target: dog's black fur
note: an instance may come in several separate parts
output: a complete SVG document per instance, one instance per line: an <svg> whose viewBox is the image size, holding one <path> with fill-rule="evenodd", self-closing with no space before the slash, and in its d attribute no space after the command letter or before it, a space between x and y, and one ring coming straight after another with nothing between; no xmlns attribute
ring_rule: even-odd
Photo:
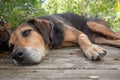
<svg viewBox="0 0 120 80"><path fill-rule="evenodd" d="M62 45L64 37L65 28L63 24L62 22L61 24L61 21L64 22L64 23L69 25L81 31L87 35L92 42L94 40L92 40L93 38L91 37L97 36L95 35L100 36L101 36L101 35L97 33L97 34L89 29L87 25L87 22L90 21L95 21L102 24L107 26L109 27L106 22L100 19L96 19L92 18L91 20L91 18L89 19L78 15L73 13L65 13L61 14L56 14L44 16L42 16L38 19L41 19L45 20L50 21L55 25L53 25L52 36L53 36L51 39L51 32L49 35L45 35L44 31L45 32L43 29L37 32L43 33L41 34L46 36L43 36L45 42L46 41L47 43L50 42L50 47L53 48L58 48ZM29 24L35 28L35 25L33 25L33 21L31 20L29 20L28 23ZM49 36L49 41L48 39ZM37 28L36 30L38 30Z"/></svg>

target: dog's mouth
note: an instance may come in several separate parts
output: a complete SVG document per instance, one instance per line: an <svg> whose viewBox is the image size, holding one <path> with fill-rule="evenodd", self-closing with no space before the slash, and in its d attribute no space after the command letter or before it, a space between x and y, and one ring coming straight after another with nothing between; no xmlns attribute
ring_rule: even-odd
<svg viewBox="0 0 120 80"><path fill-rule="evenodd" d="M34 49L28 48L22 49L24 48L16 48L18 49L14 49L12 53L12 56L14 60L14 63L17 65L21 65L19 66L26 65L30 65L37 64L41 62L45 55L44 50L39 50L39 51Z"/></svg>
<svg viewBox="0 0 120 80"><path fill-rule="evenodd" d="M39 64L30 60L23 60L19 61L15 59L13 60L15 64L19 66L30 65Z"/></svg>

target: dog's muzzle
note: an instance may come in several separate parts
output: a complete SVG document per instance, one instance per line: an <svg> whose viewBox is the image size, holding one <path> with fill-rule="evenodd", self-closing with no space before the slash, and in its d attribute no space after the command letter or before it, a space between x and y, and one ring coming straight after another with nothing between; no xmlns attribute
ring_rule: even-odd
<svg viewBox="0 0 120 80"><path fill-rule="evenodd" d="M20 65L30 65L40 63L42 59L45 55L44 56L44 51L42 51L40 52L34 49L28 48L17 48L13 50L12 55L12 56L14 60L15 64Z"/></svg>

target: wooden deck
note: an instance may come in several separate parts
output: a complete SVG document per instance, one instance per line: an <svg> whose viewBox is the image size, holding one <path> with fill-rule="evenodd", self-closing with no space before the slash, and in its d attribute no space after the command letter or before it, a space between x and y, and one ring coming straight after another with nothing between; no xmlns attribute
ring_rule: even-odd
<svg viewBox="0 0 120 80"><path fill-rule="evenodd" d="M93 62L86 59L82 53L81 55L82 51L78 48L72 48L74 47L69 48L65 48L63 49L53 50L49 51L50 54L48 55L47 56L40 64L31 66L16 66L13 62L10 56L6 54L7 55L1 56L0 61L0 80L120 80L120 49L118 48L111 47L107 46L101 46L104 47L108 52L108 53L104 58L102 61Z"/></svg>

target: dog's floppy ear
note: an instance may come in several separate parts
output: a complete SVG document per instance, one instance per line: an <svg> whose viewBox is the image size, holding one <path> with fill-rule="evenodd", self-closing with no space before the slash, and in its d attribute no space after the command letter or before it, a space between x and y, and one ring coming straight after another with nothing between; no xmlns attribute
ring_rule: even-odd
<svg viewBox="0 0 120 80"><path fill-rule="evenodd" d="M54 24L51 22L46 20L40 19L32 19L28 21L30 23L34 25L35 30L39 32L42 36L44 40L47 44L51 44L50 43L49 37L53 28Z"/></svg>

